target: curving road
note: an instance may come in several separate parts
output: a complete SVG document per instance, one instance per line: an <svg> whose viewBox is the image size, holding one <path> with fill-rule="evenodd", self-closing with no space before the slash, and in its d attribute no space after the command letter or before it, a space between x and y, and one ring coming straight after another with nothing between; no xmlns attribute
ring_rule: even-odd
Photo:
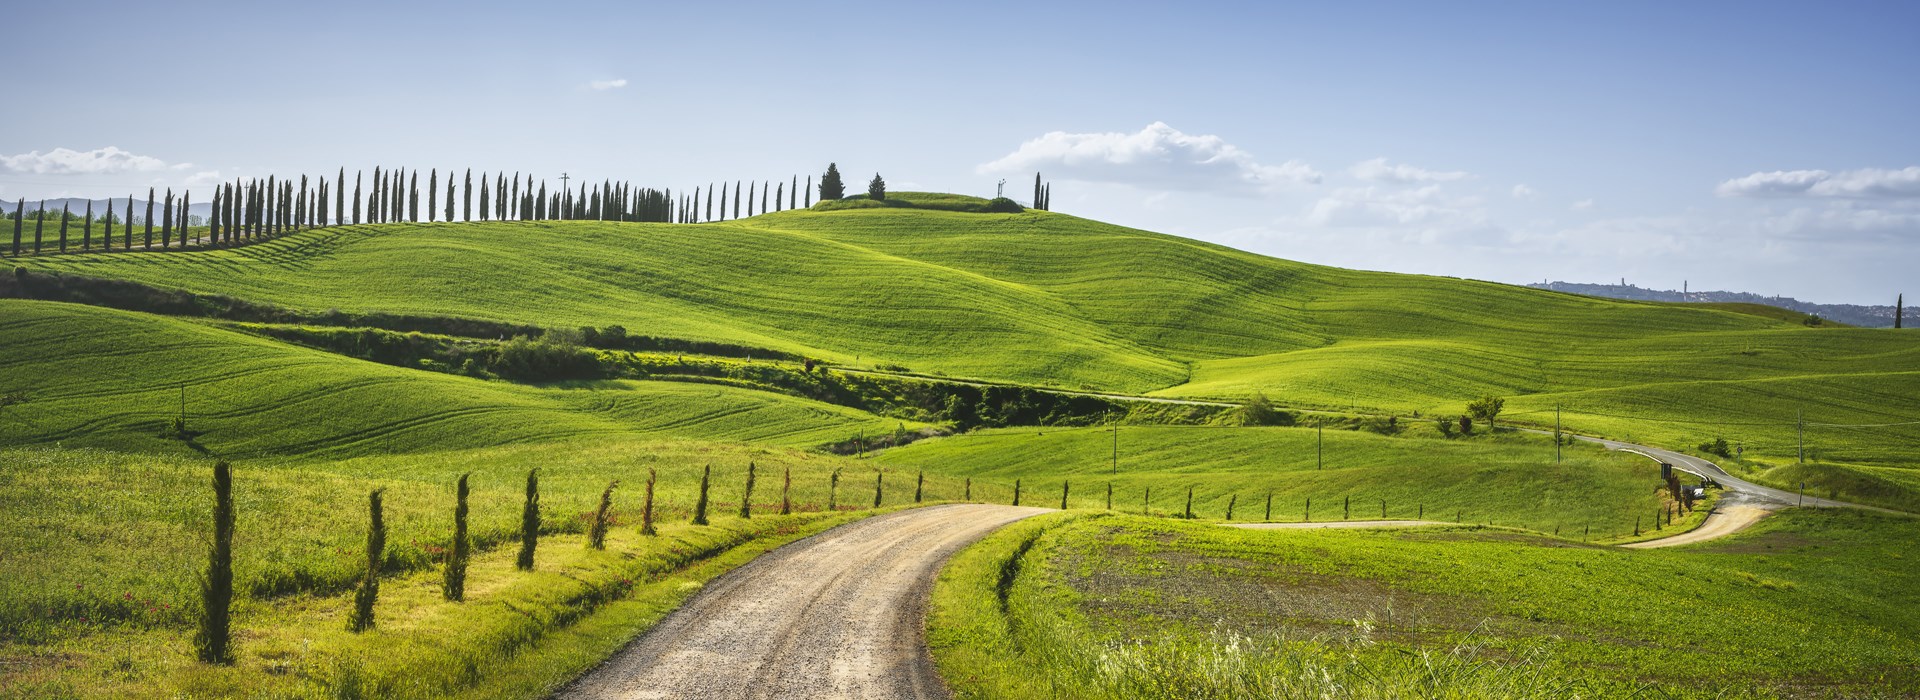
<svg viewBox="0 0 1920 700"><path fill-rule="evenodd" d="M949 693L934 668L924 642L925 606L938 570L951 555L1003 525L1048 511L1040 508L969 504L917 508L869 518L784 546L718 578L647 633L557 694L558 698L946 698Z"/></svg>

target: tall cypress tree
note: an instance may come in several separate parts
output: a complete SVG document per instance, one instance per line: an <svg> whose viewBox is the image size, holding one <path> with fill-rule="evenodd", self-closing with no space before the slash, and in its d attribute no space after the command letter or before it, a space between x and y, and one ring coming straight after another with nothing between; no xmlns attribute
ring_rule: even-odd
<svg viewBox="0 0 1920 700"><path fill-rule="evenodd" d="M352 197L353 206L352 217L352 221L355 225L362 223L361 199L362 193L362 171L356 171L356 179Z"/></svg>
<svg viewBox="0 0 1920 700"><path fill-rule="evenodd" d="M334 220L336 224L346 224L344 167L342 166L338 171L335 189L335 213Z"/></svg>
<svg viewBox="0 0 1920 700"><path fill-rule="evenodd" d="M133 197L131 193L127 199L125 211L125 219L123 222L123 249L132 249L132 233L133 227L132 223L133 213Z"/></svg>
<svg viewBox="0 0 1920 700"><path fill-rule="evenodd" d="M216 185L210 205L210 214L207 220L208 226L208 246L218 245L221 229L222 219L222 186Z"/></svg>
<svg viewBox="0 0 1920 700"><path fill-rule="evenodd" d="M707 189L707 203L703 220L707 222L713 221L713 185L711 182Z"/></svg>
<svg viewBox="0 0 1920 700"><path fill-rule="evenodd" d="M12 256L21 256L24 220L24 197L19 198L14 211L14 219L12 245Z"/></svg>
<svg viewBox="0 0 1920 700"><path fill-rule="evenodd" d="M450 223L454 221L454 211L456 190L456 186L450 169L443 205L443 209L444 220Z"/></svg>
<svg viewBox="0 0 1920 700"><path fill-rule="evenodd" d="M408 201L409 221L417 224L419 215L419 191L417 179L417 169L409 174L409 188Z"/></svg>
<svg viewBox="0 0 1920 700"><path fill-rule="evenodd" d="M1040 172L1036 172L1033 192L1032 205L1035 208L1039 208L1042 201L1042 180Z"/></svg>
<svg viewBox="0 0 1920 700"><path fill-rule="evenodd" d="M741 186L740 181L736 181L733 190L732 218L736 219L740 218L741 206Z"/></svg>
<svg viewBox="0 0 1920 700"><path fill-rule="evenodd" d="M454 514L454 532L443 576L443 596L446 600L457 602L464 600L464 586L469 556L470 546L467 523L468 516L469 474L462 474L456 483L456 504Z"/></svg>
<svg viewBox="0 0 1920 700"><path fill-rule="evenodd" d="M63 208L60 219L59 242L59 251L63 253L67 251L68 237L68 220L70 216L69 203L63 202Z"/></svg>
<svg viewBox="0 0 1920 700"><path fill-rule="evenodd" d="M749 183L748 187L747 202L747 217L754 216L755 188L758 183Z"/></svg>
<svg viewBox="0 0 1920 700"><path fill-rule="evenodd" d="M793 176L788 189L789 196L788 209L793 209L798 208L799 194L799 182L797 174Z"/></svg>
<svg viewBox="0 0 1920 700"><path fill-rule="evenodd" d="M185 248L188 242L190 233L190 207L189 192L183 191L181 198L179 221L180 225L179 236L180 247Z"/></svg>
<svg viewBox="0 0 1920 700"><path fill-rule="evenodd" d="M165 249L169 246L173 227L173 215L174 211L173 204L174 196L170 188L166 192L162 217L162 228L161 249Z"/></svg>
<svg viewBox="0 0 1920 700"><path fill-rule="evenodd" d="M761 204L760 213L763 214L769 213L768 198L768 189L767 184L763 181L761 189Z"/></svg>
<svg viewBox="0 0 1920 700"><path fill-rule="evenodd" d="M782 210L785 203L785 183L776 183L775 186L776 187L773 199L774 205L776 211Z"/></svg>
<svg viewBox="0 0 1920 700"><path fill-rule="evenodd" d="M214 464L213 486L216 498L213 511L214 533L207 569L199 584L202 600L198 629L194 640L198 659L208 664L230 664L233 660L230 648L230 611L233 594L232 545L235 517L230 464L222 459Z"/></svg>
<svg viewBox="0 0 1920 700"><path fill-rule="evenodd" d="M463 191L462 221L472 221L472 201L473 197L472 186L472 174L470 168L465 172Z"/></svg>
<svg viewBox="0 0 1920 700"><path fill-rule="evenodd" d="M483 172L480 179L481 183L479 198L480 221L487 221L489 218L489 191L487 175Z"/></svg>
<svg viewBox="0 0 1920 700"><path fill-rule="evenodd" d="M807 184L805 190L805 206L810 209L813 203L814 188L812 176L810 174L807 180Z"/></svg>
<svg viewBox="0 0 1920 700"><path fill-rule="evenodd" d="M430 223L435 221L437 217L438 197L437 172L437 168L430 169L430 177L427 192L428 197L427 212Z"/></svg>
<svg viewBox="0 0 1920 700"><path fill-rule="evenodd" d="M40 200L40 205L36 212L36 225L34 230L33 253L38 255L42 249L44 218L46 210L45 200Z"/></svg>
<svg viewBox="0 0 1920 700"><path fill-rule="evenodd" d="M153 246L153 240L155 188L150 187L149 196L146 201L145 224L144 228L145 238L145 247L150 250Z"/></svg>
<svg viewBox="0 0 1920 700"><path fill-rule="evenodd" d="M1894 329L1901 329L1903 325L1904 307L1904 295L1902 293L1897 296ZM18 229L16 225L16 255L18 246Z"/></svg>
<svg viewBox="0 0 1920 700"><path fill-rule="evenodd" d="M91 247L92 239L93 203L89 198L83 221L83 251L90 251Z"/></svg>

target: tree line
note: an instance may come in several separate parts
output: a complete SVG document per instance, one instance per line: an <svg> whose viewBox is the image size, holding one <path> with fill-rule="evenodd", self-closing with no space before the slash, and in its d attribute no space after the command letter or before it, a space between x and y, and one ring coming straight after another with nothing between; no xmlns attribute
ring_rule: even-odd
<svg viewBox="0 0 1920 700"><path fill-rule="evenodd" d="M143 206L144 216L136 217L134 196L126 197L124 215L116 217L110 197L106 212L96 217L91 200L83 213L70 212L68 203L50 223L45 199L33 218L31 237L27 237L25 199L20 197L8 218L13 222L10 255L115 249L116 224L120 249L182 249L190 245L225 246L270 238L305 229L349 224L410 223L426 222L572 220L691 223L723 221L812 206L815 200L843 200L846 188L836 165L831 162L816 186L814 176L791 176L787 182L771 180L710 183L679 193L608 180L595 183L555 187L530 175L480 172L477 185L472 169L444 175L431 168L423 189L417 170L375 167L371 174L355 171L350 191L344 167L331 178L306 176L241 179L214 186L208 217L191 216L191 192L150 189ZM1035 175L1035 208L1047 209L1051 186ZM869 185L870 197L885 199L885 183L877 173Z"/></svg>

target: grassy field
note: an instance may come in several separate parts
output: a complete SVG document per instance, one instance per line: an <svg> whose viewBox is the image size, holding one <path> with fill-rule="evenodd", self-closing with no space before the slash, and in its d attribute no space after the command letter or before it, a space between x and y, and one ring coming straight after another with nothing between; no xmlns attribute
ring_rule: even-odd
<svg viewBox="0 0 1920 700"><path fill-rule="evenodd" d="M1397 531L1248 531L1133 516L1051 516L1005 529L955 558L940 576L930 620L935 658L959 697L1206 698L1259 697L1897 697L1920 692L1920 581L1908 560L1920 555L1920 524L1910 518L1856 512L1789 511L1729 540L1674 550L1636 551L1580 546L1498 530L1454 527Z"/></svg>
<svg viewBox="0 0 1920 700"><path fill-rule="evenodd" d="M1443 440L1429 423L1410 424L1398 437L1362 431L1274 427L1122 426L1118 472L1113 469L1113 433L1103 428L993 430L923 441L877 454L875 461L898 469L1005 483L1021 477L1027 505L1059 506L1063 481L1069 485L1069 507L1105 508L1108 484L1114 486L1113 509L1138 514L1150 504L1153 513L1185 515L1187 488L1194 488L1194 516L1222 521L1232 500L1237 521L1267 520L1267 496L1272 495L1272 521L1366 519L1391 518L1418 518L1523 527L1570 537L1603 540L1632 535L1637 521L1649 532L1665 502L1658 492L1659 467L1645 458L1582 444L1565 447L1565 460L1557 465L1551 437L1517 434Z"/></svg>
<svg viewBox="0 0 1920 700"><path fill-rule="evenodd" d="M446 314L553 326L621 324L634 333L733 342L845 362L1042 385L1232 399L1263 392L1282 404L1383 413L1457 412L1468 399L1490 394L1511 397L1516 411L1544 411L1563 404L1568 426L1588 432L1643 436L1680 448L1722 435L1748 443L1750 458L1778 466L1783 440L1802 411L1815 423L1901 423L1919 419L1920 344L1911 333L1881 329L1817 328L1750 310L1609 300L1458 279L1355 271L1301 264L1053 213L991 214L892 207L776 213L722 224L685 225L582 222L403 224L330 228L236 249L179 253L46 256L15 262L28 268L122 278L304 308ZM1851 467L1913 467L1920 425L1813 432L1821 461ZM900 193L944 206L954 197Z"/></svg>
<svg viewBox="0 0 1920 700"><path fill-rule="evenodd" d="M545 683L569 678L693 590L684 587L746 560L744 552L689 579L679 573L707 556L750 545L762 549L846 519L827 515L830 502L841 512L873 507L877 468L868 462L778 447L679 441L602 440L292 463L253 460L236 466L236 583L242 659L236 668L193 670L189 648L196 577L204 562L211 503L209 459L77 449L0 449L0 517L9 523L0 540L0 686L25 697L142 695L287 693L324 695L362 684L369 695L426 697L520 682L492 668L606 603L621 601L632 614L593 622L598 646L561 648L561 665L538 668ZM340 631L364 557L366 492L384 487L389 532L380 634L357 637ZM480 555L465 608L438 600L439 565L449 544L454 480L471 472L471 536ZM538 574L512 573L526 470L540 468L543 540ZM613 535L608 553L584 551L581 538L605 484L617 478ZM656 517L665 529L659 539L638 536L645 479L649 468L657 470ZM917 474L889 469L882 494L886 507L914 502ZM711 528L690 526L702 465L713 465ZM933 476L924 483L923 499L959 499L964 481ZM748 462L757 465L752 520L739 518ZM783 473L791 469L793 517L779 517ZM983 483L973 486L976 497L1009 498L1008 490ZM642 588L612 595L620 580ZM486 673L459 670L476 659ZM511 693L538 696L538 684ZM339 675L365 663L352 679Z"/></svg>
<svg viewBox="0 0 1920 700"><path fill-rule="evenodd" d="M807 446L919 426L831 404L729 386L660 381L604 381L538 386L491 381L375 364L206 325L164 317L56 303L0 299L0 376L6 376L5 392L23 392L27 402L0 409L0 445L51 444L179 454L202 452L227 457L295 456L312 459L456 449L599 436L646 436ZM170 421L181 413L183 395L192 444L164 436Z"/></svg>

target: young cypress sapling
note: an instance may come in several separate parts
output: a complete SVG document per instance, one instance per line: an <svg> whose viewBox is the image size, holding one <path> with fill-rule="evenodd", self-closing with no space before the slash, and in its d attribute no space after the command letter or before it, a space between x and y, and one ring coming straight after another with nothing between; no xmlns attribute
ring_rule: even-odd
<svg viewBox="0 0 1920 700"><path fill-rule="evenodd" d="M532 570L534 566L540 526L539 499L537 475L537 468L529 471L526 482L521 527L521 546L516 559L516 567L522 570Z"/></svg>
<svg viewBox="0 0 1920 700"><path fill-rule="evenodd" d="M711 465L707 464L703 468L703 473L699 489L695 512L692 523L696 525L708 525L707 511L709 502L708 496L710 483Z"/></svg>
<svg viewBox="0 0 1920 700"><path fill-rule="evenodd" d="M874 500L873 505L874 508L879 508L882 503L884 472L876 471L876 483Z"/></svg>
<svg viewBox="0 0 1920 700"><path fill-rule="evenodd" d="M792 511L791 508L790 491L791 487L791 467L785 467L783 472L782 505L780 515L790 515Z"/></svg>
<svg viewBox="0 0 1920 700"><path fill-rule="evenodd" d="M456 503L454 511L454 531L443 578L443 598L449 601L459 602L464 600L464 585L470 550L467 519L469 511L468 503L470 474L461 474L456 485Z"/></svg>
<svg viewBox="0 0 1920 700"><path fill-rule="evenodd" d="M756 475L756 465L750 461L747 471L745 487L741 504L740 517L744 519L750 519L752 515L752 499Z"/></svg>
<svg viewBox="0 0 1920 700"><path fill-rule="evenodd" d="M198 659L208 664L230 664L234 661L231 649L230 611L233 594L232 575L232 542L235 520L235 512L232 491L231 465L222 459L214 464L213 488L215 493L214 518L214 533L207 569L200 581L201 597L198 626L194 642Z"/></svg>
<svg viewBox="0 0 1920 700"><path fill-rule="evenodd" d="M653 536L657 534L653 519L655 486L657 477L656 471L650 467L646 488L642 520L641 534L645 536Z"/></svg>
<svg viewBox="0 0 1920 700"><path fill-rule="evenodd" d="M604 489L601 498L588 534L587 544L589 548L597 550L605 550L605 537L607 533L612 494L619 481L614 480Z"/></svg>
<svg viewBox="0 0 1920 700"><path fill-rule="evenodd" d="M348 627L349 631L360 632L373 628L375 623L373 611L378 597L379 575L384 556L386 530L383 515L382 501L383 489L376 488L369 492L369 511L370 523L366 553L366 567L360 584L355 594L355 610Z"/></svg>

